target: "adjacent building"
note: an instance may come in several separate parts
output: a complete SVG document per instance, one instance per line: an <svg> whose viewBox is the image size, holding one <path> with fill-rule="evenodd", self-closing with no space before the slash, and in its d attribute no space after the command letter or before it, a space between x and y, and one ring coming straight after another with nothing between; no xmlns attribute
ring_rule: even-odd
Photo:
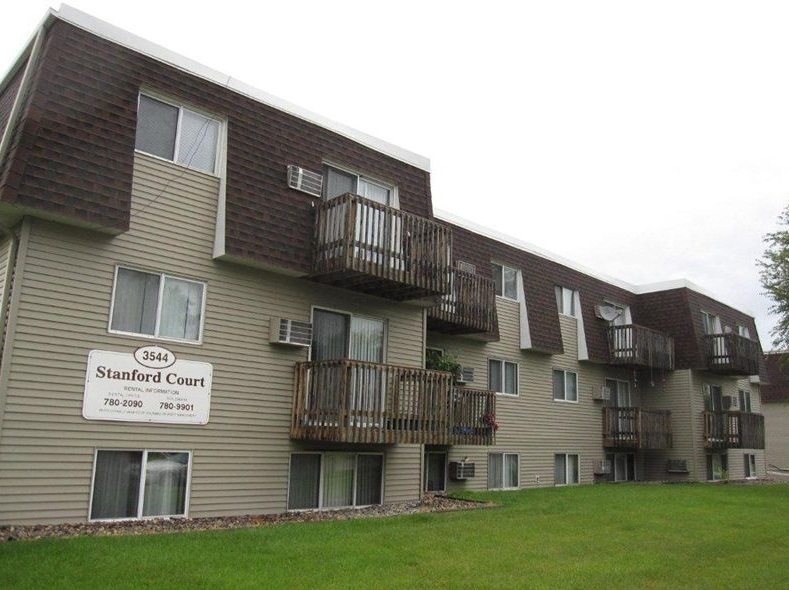
<svg viewBox="0 0 789 590"><path fill-rule="evenodd" d="M0 86L0 523L42 523L164 516L210 516L353 507L418 499L423 493L459 489L508 489L610 481L754 478L766 473L759 375L764 373L754 319L685 282L638 287L606 279L515 240L433 210L427 159L276 99L66 6L50 12Z"/></svg>

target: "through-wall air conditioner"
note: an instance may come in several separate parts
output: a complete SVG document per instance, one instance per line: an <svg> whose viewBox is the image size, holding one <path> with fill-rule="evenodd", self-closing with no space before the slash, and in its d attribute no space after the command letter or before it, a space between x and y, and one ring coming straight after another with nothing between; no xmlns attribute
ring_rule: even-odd
<svg viewBox="0 0 789 590"><path fill-rule="evenodd" d="M611 397L611 387L602 386L602 387L594 389L593 394L593 399L600 401L609 401Z"/></svg>
<svg viewBox="0 0 789 590"><path fill-rule="evenodd" d="M457 268L462 271L471 274L476 274L476 266L470 263L462 261L457 261Z"/></svg>
<svg viewBox="0 0 789 590"><path fill-rule="evenodd" d="M450 479L457 481L466 480L466 479L475 477L475 463L463 461L449 463L449 471Z"/></svg>
<svg viewBox="0 0 789 590"><path fill-rule="evenodd" d="M292 188L316 197L321 197L322 193L323 175L300 167L295 165L288 165L288 186Z"/></svg>
<svg viewBox="0 0 789 590"><path fill-rule="evenodd" d="M299 347L306 347L310 346L312 338L312 324L309 322L275 317L270 319L270 343Z"/></svg>

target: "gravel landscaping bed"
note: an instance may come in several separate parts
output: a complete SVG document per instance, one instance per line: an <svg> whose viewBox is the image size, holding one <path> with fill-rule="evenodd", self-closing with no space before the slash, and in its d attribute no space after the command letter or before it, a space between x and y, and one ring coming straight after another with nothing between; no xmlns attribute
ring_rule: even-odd
<svg viewBox="0 0 789 590"><path fill-rule="evenodd" d="M169 518L159 519L48 525L10 525L0 526L0 543L9 541L82 536L107 536L152 534L187 531L223 530L275 525L292 522L310 522L393 516L398 515L431 512L444 512L492 507L493 504L462 500L439 495L429 495L418 501L403 503L382 505L359 509L350 509L315 512L304 512L224 517L196 518Z"/></svg>

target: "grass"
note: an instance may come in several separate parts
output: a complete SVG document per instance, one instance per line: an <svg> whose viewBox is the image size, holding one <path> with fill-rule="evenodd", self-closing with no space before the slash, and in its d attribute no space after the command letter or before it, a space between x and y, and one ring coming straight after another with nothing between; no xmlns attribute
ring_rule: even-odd
<svg viewBox="0 0 789 590"><path fill-rule="evenodd" d="M234 589L283 588L337 589L360 588L641 588L789 588L789 486L694 485L603 485L465 495L499 503L501 508L465 512L426 514L390 518L291 524L253 529L131 537L80 538L7 543L0 546L0 588L110 588L114 590L146 588Z"/></svg>

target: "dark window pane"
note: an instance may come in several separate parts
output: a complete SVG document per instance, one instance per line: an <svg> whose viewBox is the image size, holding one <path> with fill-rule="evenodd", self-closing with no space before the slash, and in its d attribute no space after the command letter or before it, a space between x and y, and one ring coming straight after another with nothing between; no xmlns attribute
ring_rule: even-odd
<svg viewBox="0 0 789 590"><path fill-rule="evenodd" d="M140 95L139 100L135 149L173 161L178 117L178 108L146 96Z"/></svg>

